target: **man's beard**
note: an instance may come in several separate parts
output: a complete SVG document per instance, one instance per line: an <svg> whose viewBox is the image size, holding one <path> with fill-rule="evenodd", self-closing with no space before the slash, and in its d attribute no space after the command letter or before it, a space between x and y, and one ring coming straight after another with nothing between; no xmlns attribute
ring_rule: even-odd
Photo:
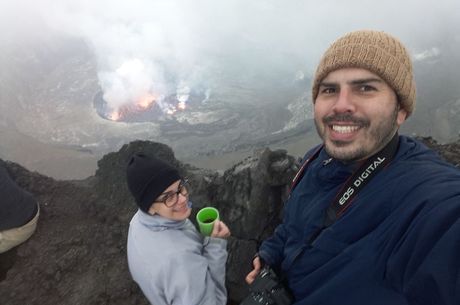
<svg viewBox="0 0 460 305"><path fill-rule="evenodd" d="M315 124L318 134L322 138L325 145L326 152L335 159L347 162L352 162L366 158L367 158L379 151L390 141L398 129L397 120L399 109L400 108L396 106L391 116L387 120L383 120L376 126L369 130L369 134L366 135L371 139L371 147L358 147L351 151L342 150L341 148L350 145L350 142L338 140L331 141L333 145L331 145L325 141L326 130L331 122L350 122L363 129L371 127L370 120L359 118L354 117L350 114L340 114L328 116L322 119L324 130L322 131L315 118Z"/></svg>

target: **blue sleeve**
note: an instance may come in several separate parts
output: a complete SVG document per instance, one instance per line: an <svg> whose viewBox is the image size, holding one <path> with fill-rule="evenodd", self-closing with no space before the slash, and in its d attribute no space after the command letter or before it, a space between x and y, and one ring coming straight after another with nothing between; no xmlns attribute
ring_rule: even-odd
<svg viewBox="0 0 460 305"><path fill-rule="evenodd" d="M410 304L431 304L456 305L460 304L460 193L430 208L426 206L415 217L389 261L387 267L387 275L392 285L405 295Z"/></svg>
<svg viewBox="0 0 460 305"><path fill-rule="evenodd" d="M286 237L286 231L285 226L282 222L275 230L274 234L269 238L263 242L260 248L258 253L261 258L269 265L273 267L277 268L281 265L283 258L283 254Z"/></svg>
<svg viewBox="0 0 460 305"><path fill-rule="evenodd" d="M259 250L258 255L269 265L277 269L279 268L284 258L284 250L287 237L287 225L289 217L290 207L289 200L284 207L284 218L282 223L277 226L273 235L269 238L263 242ZM301 163L302 165L299 171L300 172L306 160L314 155L319 152L323 145L317 145L305 154ZM302 180L300 176L299 181ZM294 191L293 189L290 191Z"/></svg>
<svg viewBox="0 0 460 305"><path fill-rule="evenodd" d="M259 249L258 254L268 265L276 269L279 269L284 259L285 247L288 238L289 230L288 231L291 211L292 201L288 201L284 207L284 213L283 222L277 226L272 236L265 240L261 245Z"/></svg>

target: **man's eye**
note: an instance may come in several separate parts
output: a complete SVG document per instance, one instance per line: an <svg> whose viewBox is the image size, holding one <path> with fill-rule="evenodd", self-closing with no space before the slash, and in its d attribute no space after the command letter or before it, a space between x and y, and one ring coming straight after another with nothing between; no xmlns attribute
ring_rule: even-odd
<svg viewBox="0 0 460 305"><path fill-rule="evenodd" d="M375 88L371 86L367 85L363 85L359 87L359 90L363 92L374 91L375 91Z"/></svg>
<svg viewBox="0 0 460 305"><path fill-rule="evenodd" d="M319 91L323 94L331 94L336 92L336 89L332 87L326 87L320 90L322 91Z"/></svg>

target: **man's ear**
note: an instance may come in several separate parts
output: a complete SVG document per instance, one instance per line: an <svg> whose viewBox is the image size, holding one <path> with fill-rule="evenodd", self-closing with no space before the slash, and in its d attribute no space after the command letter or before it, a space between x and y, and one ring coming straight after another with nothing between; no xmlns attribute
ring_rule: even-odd
<svg viewBox="0 0 460 305"><path fill-rule="evenodd" d="M397 122L398 126L401 126L407 118L408 114L406 110L400 108L398 112L397 118Z"/></svg>

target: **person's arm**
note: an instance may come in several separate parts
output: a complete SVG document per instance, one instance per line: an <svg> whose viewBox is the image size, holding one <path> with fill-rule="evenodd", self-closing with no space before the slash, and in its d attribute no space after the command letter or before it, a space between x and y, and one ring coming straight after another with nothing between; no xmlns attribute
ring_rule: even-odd
<svg viewBox="0 0 460 305"><path fill-rule="evenodd" d="M216 293L216 304L226 304L227 297L227 293L225 285L226 269L226 263L228 254L226 249L227 245L227 239L230 235L230 231L224 222L218 220L215 223L210 237L206 237L204 241L203 256L207 258L208 262L208 269L211 277L215 285Z"/></svg>
<svg viewBox="0 0 460 305"><path fill-rule="evenodd" d="M217 279L215 267L220 266L221 270L225 270L225 264L226 256L220 255L220 261L209 261L207 256L196 253L189 253L179 252L163 263L161 275L159 279L152 280L151 287L151 293L158 295L154 299L163 299L166 305L188 305L192 304L197 305L226 305L227 297L224 283L225 277L225 271L222 278ZM218 248L223 252L225 240L212 238L208 246L218 252Z"/></svg>
<svg viewBox="0 0 460 305"><path fill-rule="evenodd" d="M285 240L285 229L283 224L279 224L273 235L268 239L264 241L258 251L254 256L252 263L253 263L253 270L247 274L245 280L248 284L252 283L260 272L261 268L267 263L269 266L276 267L281 263Z"/></svg>
<svg viewBox="0 0 460 305"><path fill-rule="evenodd" d="M246 276L245 280L247 284L251 285L256 278L258 274L259 274L264 263L263 262L257 253L254 257L252 262L253 264L253 270Z"/></svg>
<svg viewBox="0 0 460 305"><path fill-rule="evenodd" d="M292 205L295 203L289 200L284 207L284 213L283 222L277 226L272 236L263 242L253 260L254 269L248 275L250 280L256 277L262 267L265 263L276 269L282 264L284 249L287 237L287 224L289 223L289 219L296 218L295 214L291 215L289 214L296 213L292 211ZM306 153L303 158L301 167L296 176L300 176L298 180L296 179L291 186L291 191L293 195L297 190L295 187L302 179L304 171L303 169L309 161L308 160L318 153L322 147L322 145L317 145ZM248 276L246 280L248 283Z"/></svg>
<svg viewBox="0 0 460 305"><path fill-rule="evenodd" d="M286 238L286 231L284 223L278 225L273 235L262 243L260 247L258 252L258 256L267 264L273 267L276 267L280 265L283 259L283 252L285 244Z"/></svg>
<svg viewBox="0 0 460 305"><path fill-rule="evenodd" d="M424 304L455 305L460 304L460 195L456 195L432 207L425 207L410 225L407 232L394 252L388 264L388 277L392 284L406 296L409 304L420 305Z"/></svg>

